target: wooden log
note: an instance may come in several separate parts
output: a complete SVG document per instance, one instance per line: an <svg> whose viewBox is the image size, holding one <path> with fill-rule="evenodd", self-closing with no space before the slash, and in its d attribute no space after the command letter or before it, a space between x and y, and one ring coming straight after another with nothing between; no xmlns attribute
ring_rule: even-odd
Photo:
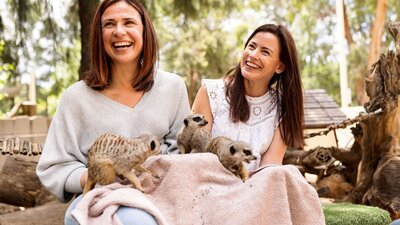
<svg viewBox="0 0 400 225"><path fill-rule="evenodd" d="M373 179L373 185L366 193L363 198L362 202L365 204L374 205L385 209L389 211L393 219L397 219L400 218L400 190L399 186L400 176L400 155L395 157L389 158L380 165L374 174Z"/></svg>
<svg viewBox="0 0 400 225"><path fill-rule="evenodd" d="M336 160L332 156L331 150L329 148L319 147L305 151L306 150L288 149L285 153L283 161L283 164L292 164L298 166L299 170L303 173L307 173L319 175L324 171L326 171L332 164Z"/></svg>
<svg viewBox="0 0 400 225"><path fill-rule="evenodd" d="M35 159L30 157L24 157L0 156L1 157L6 157L4 164L1 171L0 182L0 202L4 203L18 206L31 207L36 206L39 202L43 203L43 198L47 197L42 195L45 191L36 175L35 169L37 164ZM51 196L48 200L56 199L47 192L47 196Z"/></svg>
<svg viewBox="0 0 400 225"><path fill-rule="evenodd" d="M1 215L14 212L22 210L21 209L21 208L17 206L1 203L0 204L0 215Z"/></svg>
<svg viewBox="0 0 400 225"><path fill-rule="evenodd" d="M357 174L357 166L360 160L360 154L359 156L357 145L353 145L352 150L333 147L317 147L308 151L289 149L286 151L283 164L291 164L296 165L303 174L306 173L314 174L318 175L315 185L315 187L320 197L333 198L337 201L341 201L347 197L347 196L352 190L356 182Z"/></svg>
<svg viewBox="0 0 400 225"><path fill-rule="evenodd" d="M12 137L8 138L0 138L0 151L2 155L10 155L19 154L31 156L35 156L36 155L41 154L43 147L42 145L37 143L33 143L29 141L22 141L18 138L16 137Z"/></svg>
<svg viewBox="0 0 400 225"><path fill-rule="evenodd" d="M69 204L64 204L57 202L52 202L47 204L33 208L29 208L24 210L5 214L0 216L0 224L3 225L59 225L64 224L64 215L67 208Z"/></svg>

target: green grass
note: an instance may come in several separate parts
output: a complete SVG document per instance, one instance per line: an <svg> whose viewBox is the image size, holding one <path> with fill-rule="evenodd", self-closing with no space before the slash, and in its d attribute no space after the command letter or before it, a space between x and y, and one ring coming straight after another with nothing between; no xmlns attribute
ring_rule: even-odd
<svg viewBox="0 0 400 225"><path fill-rule="evenodd" d="M385 210L375 207L368 206L356 204L344 203L334 203L334 204L323 205L324 216L325 214L326 225L389 225L391 222L390 214Z"/></svg>

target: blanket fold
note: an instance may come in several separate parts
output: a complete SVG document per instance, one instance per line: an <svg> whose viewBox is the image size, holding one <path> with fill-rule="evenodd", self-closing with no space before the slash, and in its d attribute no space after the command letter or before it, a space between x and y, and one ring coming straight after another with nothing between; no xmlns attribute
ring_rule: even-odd
<svg viewBox="0 0 400 225"><path fill-rule="evenodd" d="M249 180L244 182L224 168L214 154L208 153L196 153L198 154L175 155L162 155L150 157L143 165L158 175L158 179L146 173L140 176L144 190L144 194L132 188L118 184L114 184L92 190L85 195L72 214L82 224L100 224L93 221L113 221L117 225L118 219L115 215L118 205L124 205L143 209L155 217L159 225L226 225L240 225L244 224L259 225L298 225L320 225L325 223L321 205L316 191L304 178L295 166L289 165L280 166L276 165L263 168L252 174Z"/></svg>

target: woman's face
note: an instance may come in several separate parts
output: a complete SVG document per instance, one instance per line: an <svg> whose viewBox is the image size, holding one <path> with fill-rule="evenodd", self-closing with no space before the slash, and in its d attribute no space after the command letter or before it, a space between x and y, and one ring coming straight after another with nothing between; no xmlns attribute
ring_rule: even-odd
<svg viewBox="0 0 400 225"><path fill-rule="evenodd" d="M120 1L113 4L106 9L101 17L102 33L104 48L107 54L111 59L113 64L129 64L138 65L143 46L143 26L140 14L136 9L124 1Z"/></svg>
<svg viewBox="0 0 400 225"><path fill-rule="evenodd" d="M244 78L250 81L261 83L268 86L269 82L275 73L280 73L284 70L284 66L279 57L280 55L280 47L278 38L274 34L266 32L258 32L249 42L245 49L244 49L240 63L241 72Z"/></svg>

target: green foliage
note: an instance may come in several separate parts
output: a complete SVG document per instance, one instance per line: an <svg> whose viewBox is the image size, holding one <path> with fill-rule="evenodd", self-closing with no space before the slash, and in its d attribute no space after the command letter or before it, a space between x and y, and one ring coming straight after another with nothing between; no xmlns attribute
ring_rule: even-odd
<svg viewBox="0 0 400 225"><path fill-rule="evenodd" d="M391 220L389 212L380 208L362 205L345 203L336 203L323 206L323 210L325 217L325 221L327 225L387 225L391 223Z"/></svg>
<svg viewBox="0 0 400 225"><path fill-rule="evenodd" d="M160 46L160 68L182 75L185 80L192 98L195 94L202 78L219 78L238 62L245 40L251 31L263 23L279 23L287 26L294 36L299 54L303 81L305 89L324 88L340 104L339 69L336 30L336 0L292 0L272 1L248 0L244 1L224 0L140 0L148 10L156 29ZM24 76L33 72L36 74L37 84L38 111L43 114L53 114L60 94L70 85L77 80L80 56L80 27L78 10L79 0L62 0L62 6L67 13L61 17L56 9L58 1L22 0L7 0L7 4L3 4L2 13L0 17L0 88L6 85L15 85L24 81ZM353 39L353 43L348 50L348 80L354 99L358 98L355 89L366 72L370 30L375 16L376 0L345 0L347 15ZM400 0L388 0L387 15L387 23L400 20ZM393 39L384 31L382 52L393 46ZM7 100L10 104L0 104L0 115L9 109L13 100ZM0 101L4 102L4 96L0 96Z"/></svg>
<svg viewBox="0 0 400 225"><path fill-rule="evenodd" d="M9 14L1 14L8 18L0 20L0 22L7 20L7 26L0 24L0 88L6 86L10 87L28 83L27 80L32 72L36 78L37 86L36 91L38 107L38 112L42 114L53 113L57 104L47 105L47 99L58 99L62 91L76 80L80 56L79 27L78 21L79 21L77 4L72 4L69 11L72 13L65 18L71 23L60 24L60 21L56 22L56 17L61 17L53 11L53 6L48 0L44 1L34 0L19 0L17 1L9 1L7 5L3 5ZM17 101L27 100L27 95L25 95L10 99L5 96L0 96L0 101L7 103L0 105L0 116L6 114ZM73 59L69 56L74 55Z"/></svg>
<svg viewBox="0 0 400 225"><path fill-rule="evenodd" d="M340 90L340 80L338 72L339 70L339 65L335 63L331 62L327 62L326 64L309 64L303 67L302 74L302 78L305 89L318 89L322 88L326 90L329 95L336 101L334 102L340 103L340 92L337 91Z"/></svg>
<svg viewBox="0 0 400 225"><path fill-rule="evenodd" d="M44 76L44 80L40 81L37 85L38 109L38 113L44 115L53 115L55 111L58 104L58 101L63 91L72 84L78 81L77 71L79 70L80 56L80 42L76 39L71 47L61 48L58 51L65 52L65 56L63 59L63 63L57 63L54 69L54 71L50 72Z"/></svg>
<svg viewBox="0 0 400 225"><path fill-rule="evenodd" d="M354 88L353 89L352 93L352 98L353 100L357 100L360 94L360 90L359 89L364 85L359 83L364 81L364 77L368 74L367 62L368 54L368 47L364 45L353 44L350 48L350 50L349 54L347 58L348 58L347 70L349 75L349 86Z"/></svg>
<svg viewBox="0 0 400 225"><path fill-rule="evenodd" d="M236 37L241 37L248 29L239 29L237 34L234 30L226 30L226 21L233 12L237 12L240 8L241 2L229 0L219 1L212 0L190 1L186 1L174 0L158 2L150 8L157 11L149 13L154 16L153 22L156 28L160 45L161 67L166 70L177 73L184 77L189 90L189 95L192 100L200 84L200 79L205 78L217 78L222 77L237 60L237 47L238 43ZM174 7L167 7L170 5Z"/></svg>

